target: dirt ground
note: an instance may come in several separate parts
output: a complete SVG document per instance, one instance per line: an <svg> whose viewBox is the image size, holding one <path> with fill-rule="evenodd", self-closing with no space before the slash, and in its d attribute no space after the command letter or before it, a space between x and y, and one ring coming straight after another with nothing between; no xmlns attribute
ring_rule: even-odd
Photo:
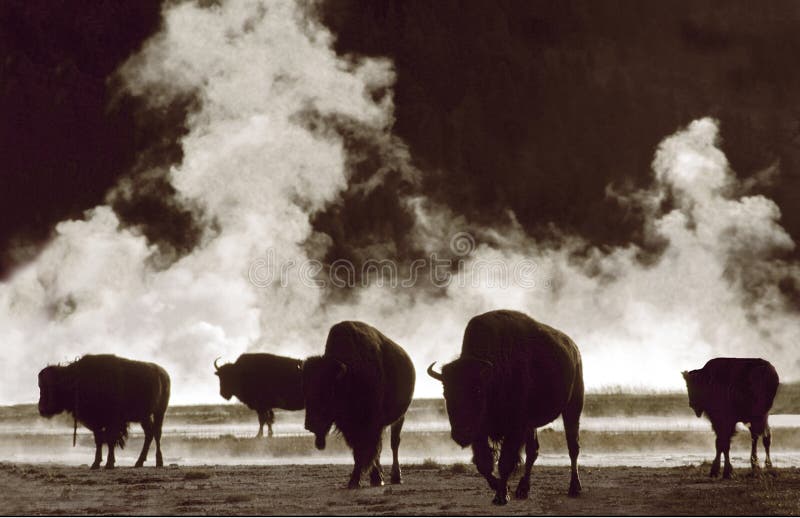
<svg viewBox="0 0 800 518"><path fill-rule="evenodd" d="M489 514L604 515L664 514L669 515L800 515L800 468L779 469L753 478L741 469L732 480L708 479L708 465L671 468L611 467L582 469L583 494L576 499L566 496L569 475L567 467L535 467L531 495L527 501L513 500L505 507L491 505L492 493L471 465L411 465L404 467L404 484L354 490L344 489L350 469L343 465L233 466L153 467L90 471L86 466L0 464L0 507L2 514L131 515L264 515L321 514L344 515L485 515Z"/></svg>

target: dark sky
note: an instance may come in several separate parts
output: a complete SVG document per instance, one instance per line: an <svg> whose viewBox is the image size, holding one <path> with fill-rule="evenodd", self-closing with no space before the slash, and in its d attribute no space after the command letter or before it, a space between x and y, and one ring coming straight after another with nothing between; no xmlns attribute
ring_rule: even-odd
<svg viewBox="0 0 800 518"><path fill-rule="evenodd" d="M396 192L419 190L479 223L504 220L509 207L530 235L546 236L550 223L602 245L639 241L640 216L622 209L606 196L607 184L646 186L655 145L664 137L694 119L708 115L720 119L724 151L740 177L749 177L777 163L780 174L772 184L752 188L776 201L783 213L782 224L796 240L800 237L800 33L800 9L795 2L768 2L755 9L747 2L708 2L414 1L337 0L321 3L318 16L337 36L336 50L341 54L387 56L395 64L396 133L407 142L417 166L424 172L421 186L407 185L399 173L367 195L352 189L341 203L314 217L314 227L334 237L328 258L359 257L358 251L374 242L393 241L398 256L413 253L405 235L414 221L397 200ZM0 11L0 276L33 257L59 222L105 201L108 191L124 176L138 177L134 191L109 200L125 225L137 226L170 258L190 251L200 238L199 213L172 202L173 189L154 171L182 160L178 140L196 100L189 98L156 113L139 100L117 94L113 71L160 27L160 7L157 2L68 2L5 0ZM375 157L360 152L355 171L375 168ZM358 136L341 125L349 145L359 148Z"/></svg>

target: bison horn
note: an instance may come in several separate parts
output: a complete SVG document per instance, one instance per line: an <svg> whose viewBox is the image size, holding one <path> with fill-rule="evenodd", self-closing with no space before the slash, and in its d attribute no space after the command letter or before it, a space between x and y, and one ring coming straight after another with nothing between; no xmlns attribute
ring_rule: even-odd
<svg viewBox="0 0 800 518"><path fill-rule="evenodd" d="M428 367L427 372L427 374L431 377L439 381L443 381L442 373L438 373L433 370L433 366L434 366L436 362L434 362Z"/></svg>
<svg viewBox="0 0 800 518"><path fill-rule="evenodd" d="M214 364L214 369L218 371L220 367L218 365L218 360L222 357L219 357L215 359Z"/></svg>

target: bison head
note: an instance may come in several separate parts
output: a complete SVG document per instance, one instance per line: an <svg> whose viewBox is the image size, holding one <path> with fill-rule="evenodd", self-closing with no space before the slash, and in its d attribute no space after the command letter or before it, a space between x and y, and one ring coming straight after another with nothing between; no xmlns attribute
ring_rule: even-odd
<svg viewBox="0 0 800 518"><path fill-rule="evenodd" d="M348 367L343 363L330 357L319 356L307 359L302 367L303 381L303 390L306 410L305 423L305 429L315 434L315 446L320 450L325 448L325 438L337 417L343 388L343 384Z"/></svg>
<svg viewBox="0 0 800 518"><path fill-rule="evenodd" d="M487 417L488 400L487 396L492 369L492 364L488 361L475 358L462 357L444 366L441 373L436 373L433 369L433 363L428 369L428 373L432 378L442 381L447 411L451 427L451 436L456 443L464 447L474 442L485 427L484 423Z"/></svg>
<svg viewBox="0 0 800 518"><path fill-rule="evenodd" d="M220 384L220 394L224 399L229 400L235 395L240 393L241 378L236 371L235 364L225 364L219 367L217 363L218 359L213 363L216 370L215 375L218 376Z"/></svg>
<svg viewBox="0 0 800 518"><path fill-rule="evenodd" d="M54 366L48 366L40 371L38 377L38 382L40 393L38 408L40 415L44 417L51 417L60 413L74 408L75 394L74 386L70 383L69 376L66 367Z"/></svg>
<svg viewBox="0 0 800 518"><path fill-rule="evenodd" d="M699 371L683 371L682 374L686 383L689 400L689 405L693 410L697 417L701 417L705 408L704 399L704 390L698 378Z"/></svg>

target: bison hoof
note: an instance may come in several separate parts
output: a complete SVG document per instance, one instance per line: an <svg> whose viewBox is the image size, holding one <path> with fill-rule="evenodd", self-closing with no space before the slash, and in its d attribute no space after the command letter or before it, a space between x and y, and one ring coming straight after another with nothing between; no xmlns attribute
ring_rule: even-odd
<svg viewBox="0 0 800 518"><path fill-rule="evenodd" d="M348 483L347 488L352 490L354 489L358 489L360 486L360 481L356 480L350 480Z"/></svg>
<svg viewBox="0 0 800 518"><path fill-rule="evenodd" d="M712 466L709 475L710 478L715 478L719 476L719 467L717 466Z"/></svg>
<svg viewBox="0 0 800 518"><path fill-rule="evenodd" d="M100 465L99 463L95 463L90 466L91 471L92 470L96 470L99 469Z"/></svg>
<svg viewBox="0 0 800 518"><path fill-rule="evenodd" d="M493 504L498 505L504 505L508 504L509 499L508 495L508 491L503 492L497 492L492 502Z"/></svg>
<svg viewBox="0 0 800 518"><path fill-rule="evenodd" d="M391 479L390 479L392 484L402 484L402 477L400 472L393 472L391 475Z"/></svg>
<svg viewBox="0 0 800 518"><path fill-rule="evenodd" d="M722 479L731 479L733 476L732 469L727 469L723 471Z"/></svg>
<svg viewBox="0 0 800 518"><path fill-rule="evenodd" d="M115 465L113 464L106 464L104 468L108 470L116 468L115 467Z"/></svg>
<svg viewBox="0 0 800 518"><path fill-rule="evenodd" d="M384 485L383 474L379 471L375 470L370 473L370 485L373 487L379 487Z"/></svg>
<svg viewBox="0 0 800 518"><path fill-rule="evenodd" d="M143 462L141 461L137 461L134 466L134 468L142 468L143 466Z"/></svg>
<svg viewBox="0 0 800 518"><path fill-rule="evenodd" d="M528 499L529 497L530 488L529 485L520 483L516 489L515 494L515 498L521 500Z"/></svg>

